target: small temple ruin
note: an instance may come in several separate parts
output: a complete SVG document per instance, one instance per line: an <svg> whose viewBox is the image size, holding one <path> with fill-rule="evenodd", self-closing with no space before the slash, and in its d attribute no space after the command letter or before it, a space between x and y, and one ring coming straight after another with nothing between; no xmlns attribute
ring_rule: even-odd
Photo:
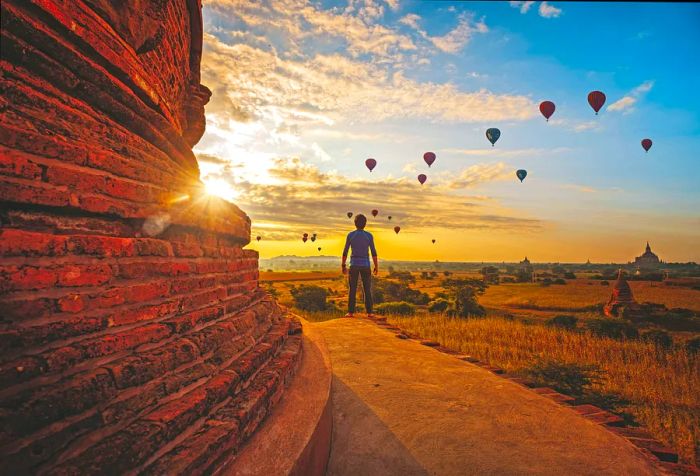
<svg viewBox="0 0 700 476"><path fill-rule="evenodd" d="M613 286L612 294L609 300L603 309L604 314L609 317L622 317L622 315L626 309L632 309L636 308L637 304L635 300L630 286L625 277L624 273L621 268L618 272L618 276Z"/></svg>

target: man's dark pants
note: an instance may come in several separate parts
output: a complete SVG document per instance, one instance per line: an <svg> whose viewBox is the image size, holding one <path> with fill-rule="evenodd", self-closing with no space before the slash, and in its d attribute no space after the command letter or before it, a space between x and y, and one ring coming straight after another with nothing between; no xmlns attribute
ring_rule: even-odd
<svg viewBox="0 0 700 476"><path fill-rule="evenodd" d="M371 274L370 267L366 266L350 266L349 271L349 279L350 291L348 305L349 313L354 313L356 305L356 295L358 283L358 277L361 277L364 291L364 299L366 311L368 313L373 313L373 306L371 292Z"/></svg>

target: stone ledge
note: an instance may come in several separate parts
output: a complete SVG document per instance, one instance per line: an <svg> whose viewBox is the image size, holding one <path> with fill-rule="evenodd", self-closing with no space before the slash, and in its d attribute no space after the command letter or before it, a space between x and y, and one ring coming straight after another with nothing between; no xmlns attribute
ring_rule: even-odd
<svg viewBox="0 0 700 476"><path fill-rule="evenodd" d="M332 412L330 388L332 374L329 354L324 341L319 332L310 327L307 321L300 317L302 324L302 359L294 378L285 392L281 400L252 437L241 449L235 459L223 466L216 474L224 476L273 476L277 475L322 476L325 472L330 452L332 428Z"/></svg>

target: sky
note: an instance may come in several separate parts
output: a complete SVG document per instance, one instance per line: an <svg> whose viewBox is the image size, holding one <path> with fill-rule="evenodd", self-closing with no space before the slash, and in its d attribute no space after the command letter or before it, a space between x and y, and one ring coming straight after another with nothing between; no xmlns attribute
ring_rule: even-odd
<svg viewBox="0 0 700 476"><path fill-rule="evenodd" d="M524 257L541 262L627 262L643 252L647 239L662 260L674 262L700 261L700 156L700 96L697 81L700 74L700 4L524 2L474 2L375 0L312 1L308 0L203 0L204 38L201 81L214 92L206 108L207 130L195 148L206 189L239 205L252 219L253 248L264 258L280 255L339 255L352 224L345 213L364 213L370 218L367 229L374 234L380 259L460 261L517 261ZM587 103L587 94L594 90L604 91L608 99L597 116ZM544 100L554 101L557 110L547 123L537 107ZM499 128L502 135L493 148L484 135L489 127ZM421 159L427 150L438 155L431 168ZM521 183L515 176L516 169L526 169L529 176ZM651 138L654 146L646 154L639 141ZM301 241L304 232L319 235L315 243ZM371 156L378 166L370 173L363 163ZM421 187L416 177L422 172L429 178ZM369 214L373 208L380 212L375 220Z"/></svg>

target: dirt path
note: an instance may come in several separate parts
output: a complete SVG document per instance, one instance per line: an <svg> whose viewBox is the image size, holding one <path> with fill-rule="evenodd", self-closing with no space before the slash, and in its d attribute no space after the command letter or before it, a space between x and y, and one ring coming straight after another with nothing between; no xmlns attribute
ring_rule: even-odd
<svg viewBox="0 0 700 476"><path fill-rule="evenodd" d="M659 473L630 443L567 409L518 385L478 367L414 342L397 339L394 334L369 322L356 319L337 319L319 323L308 323L321 331L329 349L333 371L332 391L334 428L328 475L507 475L524 474L553 475L650 475Z"/></svg>

